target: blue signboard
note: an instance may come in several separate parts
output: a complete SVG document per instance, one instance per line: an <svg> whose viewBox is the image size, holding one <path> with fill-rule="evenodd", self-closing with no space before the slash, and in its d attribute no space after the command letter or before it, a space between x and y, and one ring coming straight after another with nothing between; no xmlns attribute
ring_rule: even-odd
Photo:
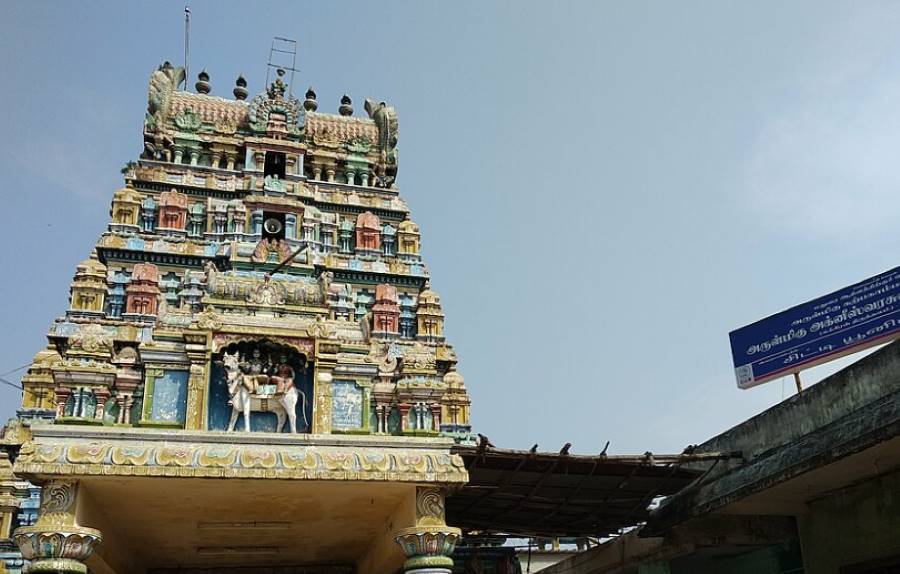
<svg viewBox="0 0 900 574"><path fill-rule="evenodd" d="M900 266L869 279L792 308L731 332L730 339L737 383L740 388L748 388L828 361L853 352L900 337Z"/></svg>

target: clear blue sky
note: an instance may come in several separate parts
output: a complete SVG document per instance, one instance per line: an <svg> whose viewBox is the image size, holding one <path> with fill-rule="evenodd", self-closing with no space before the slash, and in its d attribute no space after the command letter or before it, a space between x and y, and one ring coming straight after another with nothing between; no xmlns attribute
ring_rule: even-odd
<svg viewBox="0 0 900 574"><path fill-rule="evenodd" d="M895 223L900 215L900 4L873 2L381 2L193 2L192 75L206 67L215 94L229 96L238 72L247 76L252 94L262 89L269 46L273 34L300 40L299 92L312 84L319 94L320 109L335 111L345 91L360 114L364 96L395 104L400 117L400 187L423 231L423 249L447 313L447 330L472 396L475 427L499 446L556 448L571 441L579 452L596 452L610 439L612 452L680 451L772 405L791 389L780 381L744 392L735 387L726 333L737 327L899 264L900 240ZM25 364L43 346L50 321L65 311L71 275L107 225L110 195L122 183L119 168L139 154L148 75L164 60L181 61L183 2L4 2L0 22L0 174L2 178L0 372ZM18 391L0 386L0 416L10 416L19 403ZM811 383L823 369L804 375Z"/></svg>

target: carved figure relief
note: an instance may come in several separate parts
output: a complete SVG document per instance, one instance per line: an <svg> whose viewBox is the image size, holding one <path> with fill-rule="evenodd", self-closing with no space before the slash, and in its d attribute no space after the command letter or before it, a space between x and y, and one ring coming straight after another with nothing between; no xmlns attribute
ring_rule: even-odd
<svg viewBox="0 0 900 574"><path fill-rule="evenodd" d="M304 430L309 428L307 394L298 388L296 381L306 371L306 359L291 349L263 341L230 346L231 350L223 353L222 359L228 396L228 405L231 409L231 414L227 427L227 431L233 431L239 417L243 414L243 425L246 432L251 431L251 413L273 412L277 419L274 431L281 433L287 421L291 433L298 433L298 407Z"/></svg>

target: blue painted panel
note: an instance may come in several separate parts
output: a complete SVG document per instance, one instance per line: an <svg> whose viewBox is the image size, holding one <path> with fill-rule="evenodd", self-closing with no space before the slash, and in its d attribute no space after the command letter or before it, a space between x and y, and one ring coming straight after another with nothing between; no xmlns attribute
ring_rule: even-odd
<svg viewBox="0 0 900 574"><path fill-rule="evenodd" d="M155 379L153 389L153 398L150 416L152 421L183 424L185 420L188 376L188 371L165 370L163 376Z"/></svg>
<svg viewBox="0 0 900 574"><path fill-rule="evenodd" d="M869 279L784 311L729 333L738 387L747 388L900 336L900 266Z"/></svg>
<svg viewBox="0 0 900 574"><path fill-rule="evenodd" d="M132 250L144 250L144 240L136 237L131 237L127 239L126 244L127 249Z"/></svg>
<svg viewBox="0 0 900 574"><path fill-rule="evenodd" d="M333 397L332 412L332 428L337 430L356 429L363 427L363 401L364 397L363 390L357 386L354 381L348 381L334 380L332 386Z"/></svg>

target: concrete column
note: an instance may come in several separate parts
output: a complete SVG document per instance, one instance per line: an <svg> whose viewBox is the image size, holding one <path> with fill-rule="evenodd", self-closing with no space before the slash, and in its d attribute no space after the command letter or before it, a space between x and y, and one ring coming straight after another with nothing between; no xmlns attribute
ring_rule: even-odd
<svg viewBox="0 0 900 574"><path fill-rule="evenodd" d="M75 519L78 484L76 480L52 480L42 485L40 512L37 522L32 526L19 527L14 533L13 537L24 558L32 561L29 572L34 573L77 574L86 574L88 570L84 562L92 553L95 545L102 540L100 531L78 525Z"/></svg>

